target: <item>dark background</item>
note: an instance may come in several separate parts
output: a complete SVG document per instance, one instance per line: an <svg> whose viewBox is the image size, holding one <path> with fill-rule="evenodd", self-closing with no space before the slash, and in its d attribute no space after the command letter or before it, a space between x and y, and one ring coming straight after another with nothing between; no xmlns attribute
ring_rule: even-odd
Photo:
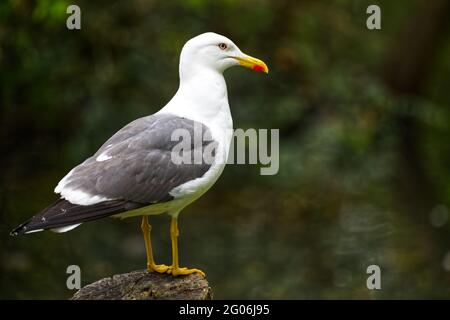
<svg viewBox="0 0 450 320"><path fill-rule="evenodd" d="M450 298L450 230L449 215L450 193L450 92L450 1L350 1L227 0L213 1L100 1L0 1L0 298L17 299L67 298L74 293L66 288L66 267L72 263L81 266L83 285L104 277L145 267L145 255L138 217L121 221L107 219L85 224L71 232L61 235L47 232L12 238L9 231L56 199L52 189L69 170L96 151L107 138L131 120L158 111L175 93L178 83L178 58L182 45L193 36L210 30L228 36L245 52L266 61L271 71L267 76L237 67L225 73L235 128L280 128L280 172L274 176L261 176L257 165L228 165L215 187L180 215L180 252L182 265L204 269L217 298L303 299L308 298ZM170 263L169 218L161 216L152 218L155 253L158 262ZM82 30L66 30L66 7L73 2L82 8ZM366 288L366 268L373 263L382 267L382 290L371 291ZM366 29L366 7L377 3L382 9L382 30Z"/></svg>

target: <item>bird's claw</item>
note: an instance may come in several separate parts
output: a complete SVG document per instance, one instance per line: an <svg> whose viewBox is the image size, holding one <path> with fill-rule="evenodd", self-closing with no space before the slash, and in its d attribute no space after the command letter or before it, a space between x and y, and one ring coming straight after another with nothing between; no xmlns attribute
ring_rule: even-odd
<svg viewBox="0 0 450 320"><path fill-rule="evenodd" d="M205 273L202 271L198 269L192 268L194 269L189 269L184 267L182 268L175 268L172 266L170 266L166 272L169 274L171 274L176 277L176 276L183 275L188 275L193 273L197 273L203 277L205 277Z"/></svg>
<svg viewBox="0 0 450 320"><path fill-rule="evenodd" d="M166 265L162 264L159 265L155 264L148 264L147 267L147 271L149 272L166 273L170 267Z"/></svg>

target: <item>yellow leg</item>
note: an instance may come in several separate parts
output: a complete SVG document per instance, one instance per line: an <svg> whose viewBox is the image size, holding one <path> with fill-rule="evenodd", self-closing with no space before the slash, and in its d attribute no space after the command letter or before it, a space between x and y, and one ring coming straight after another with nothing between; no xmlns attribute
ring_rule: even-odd
<svg viewBox="0 0 450 320"><path fill-rule="evenodd" d="M160 273L166 273L169 268L168 266L164 265L158 265L154 262L153 253L150 236L151 228L151 226L148 221L148 217L147 216L143 216L142 218L141 227L144 238L146 250L147 258L147 269L150 273L154 271Z"/></svg>
<svg viewBox="0 0 450 320"><path fill-rule="evenodd" d="M172 255L173 259L172 266L166 271L174 276L182 275L186 275L194 273L197 273L204 277L205 277L205 273L198 269L179 268L178 249L178 238L179 234L177 218L174 217L171 219L170 232L172 244Z"/></svg>

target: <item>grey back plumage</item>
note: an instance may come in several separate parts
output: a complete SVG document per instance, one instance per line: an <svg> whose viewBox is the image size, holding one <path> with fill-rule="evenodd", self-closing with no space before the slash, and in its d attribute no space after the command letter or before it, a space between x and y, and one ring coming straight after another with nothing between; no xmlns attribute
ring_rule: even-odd
<svg viewBox="0 0 450 320"><path fill-rule="evenodd" d="M147 203L155 203L172 199L169 192L174 188L186 182L202 176L208 171L211 165L204 162L200 164L175 164L171 159L171 153L176 144L181 141L171 141L171 134L177 129L187 130L193 139L188 152L193 153L204 148L211 143L214 143L207 127L191 120L168 114L159 114L137 119L123 128L113 136L91 157L74 169L66 186L70 189L80 190L93 195L98 195L112 199L123 199L136 202ZM207 140L194 136L194 125L200 126ZM110 159L103 161L96 160L101 154L106 154Z"/></svg>

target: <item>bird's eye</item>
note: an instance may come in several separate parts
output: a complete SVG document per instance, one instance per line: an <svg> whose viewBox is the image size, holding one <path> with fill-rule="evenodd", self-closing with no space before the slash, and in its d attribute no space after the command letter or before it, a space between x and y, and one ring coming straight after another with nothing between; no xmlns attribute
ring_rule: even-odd
<svg viewBox="0 0 450 320"><path fill-rule="evenodd" d="M221 50L223 50L227 49L227 45L225 43L222 43L218 44L218 45Z"/></svg>

